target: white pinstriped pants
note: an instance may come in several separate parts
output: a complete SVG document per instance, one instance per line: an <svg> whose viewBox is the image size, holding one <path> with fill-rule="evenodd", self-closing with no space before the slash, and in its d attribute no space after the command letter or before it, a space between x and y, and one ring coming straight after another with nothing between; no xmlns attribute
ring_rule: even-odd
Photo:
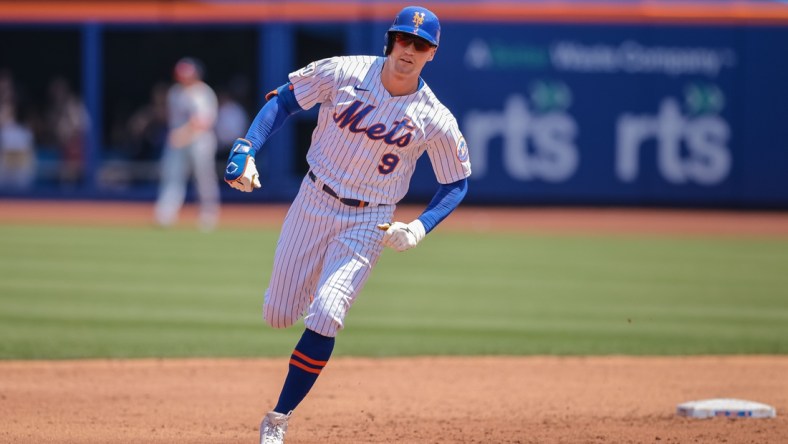
<svg viewBox="0 0 788 444"><path fill-rule="evenodd" d="M376 228L376 224L392 221L395 205L374 206L359 208L347 206L317 187L320 186L306 177L302 182L299 192L287 213L277 245L271 279L265 293L264 316L267 323L276 328L289 327L306 312L304 321L307 328L325 336L334 337L344 325L344 318L364 285L379 257L383 247L380 243L384 233Z"/></svg>

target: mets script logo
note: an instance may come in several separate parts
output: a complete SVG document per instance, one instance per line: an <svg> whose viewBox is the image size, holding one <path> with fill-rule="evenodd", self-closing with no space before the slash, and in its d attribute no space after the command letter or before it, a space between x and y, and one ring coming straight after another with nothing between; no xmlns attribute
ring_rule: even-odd
<svg viewBox="0 0 788 444"><path fill-rule="evenodd" d="M425 16L425 12L414 12L413 23L414 23L414 27L417 28L423 24Z"/></svg>
<svg viewBox="0 0 788 444"><path fill-rule="evenodd" d="M413 136L412 132L415 128L410 119L405 117L398 121L394 121L390 128L384 123L377 123L364 127L360 126L362 119L377 107L370 105L365 105L359 101L355 101L340 113L334 113L333 118L334 122L342 129L346 128L353 133L364 133L370 140L380 140L389 145L396 145L399 147L406 147L411 141Z"/></svg>

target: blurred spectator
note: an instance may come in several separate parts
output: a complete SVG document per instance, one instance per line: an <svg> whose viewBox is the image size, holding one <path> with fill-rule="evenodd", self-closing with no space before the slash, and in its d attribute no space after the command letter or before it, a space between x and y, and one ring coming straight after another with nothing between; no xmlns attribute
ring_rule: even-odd
<svg viewBox="0 0 788 444"><path fill-rule="evenodd" d="M128 138L128 147L125 151L130 160L152 160L160 158L168 134L167 109L167 97L168 85L164 83L156 83L152 89L149 103L135 111L130 117L126 126L126 131Z"/></svg>
<svg viewBox="0 0 788 444"><path fill-rule="evenodd" d="M42 131L43 142L55 148L60 160L59 173L61 184L76 185L82 180L84 165L84 147L90 124L90 119L83 101L71 88L65 78L57 75L50 83L48 92L49 98L45 113Z"/></svg>
<svg viewBox="0 0 788 444"><path fill-rule="evenodd" d="M215 163L217 144L214 128L217 114L217 98L213 90L203 81L203 64L197 60L192 58L183 58L176 63L174 70L175 84L168 90L167 101L169 131L161 162L161 171L159 195L155 205L155 216L157 224L167 227L175 223L185 199L189 177L193 174L200 203L200 227L206 231L213 229L218 221L220 201L219 186Z"/></svg>
<svg viewBox="0 0 788 444"><path fill-rule="evenodd" d="M218 94L218 101L219 105L216 126L216 133L218 142L220 147L219 151L226 155L228 154L235 139L244 135L249 127L250 121L248 113L234 96L229 89L221 89Z"/></svg>
<svg viewBox="0 0 788 444"><path fill-rule="evenodd" d="M6 69L2 69L0 72L0 107L4 104L11 103L13 104L16 103L16 93L13 79L12 75L10 71Z"/></svg>
<svg viewBox="0 0 788 444"><path fill-rule="evenodd" d="M19 123L16 118L16 107L12 101L0 102L0 189L24 190L30 188L34 182L36 174L36 161L34 147L33 134L30 128Z"/></svg>

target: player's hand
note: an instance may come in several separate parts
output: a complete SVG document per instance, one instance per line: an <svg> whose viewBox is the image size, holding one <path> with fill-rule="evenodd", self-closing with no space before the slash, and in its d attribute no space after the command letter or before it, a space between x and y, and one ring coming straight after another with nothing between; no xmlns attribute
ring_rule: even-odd
<svg viewBox="0 0 788 444"><path fill-rule="evenodd" d="M228 161L224 176L224 180L232 187L243 192L250 192L257 188L261 188L259 176L251 149L251 142L242 138L238 138L234 143L229 155Z"/></svg>
<svg viewBox="0 0 788 444"><path fill-rule="evenodd" d="M424 226L420 220L417 219L407 224L400 222L394 222L390 224L380 224L377 228L386 230L382 240L382 244L399 252L405 251L414 247L425 237L426 233Z"/></svg>
<svg viewBox="0 0 788 444"><path fill-rule="evenodd" d="M181 126L173 129L169 133L167 137L167 144L170 148L177 149L181 149L187 146L192 143L193 135L190 129L188 123Z"/></svg>

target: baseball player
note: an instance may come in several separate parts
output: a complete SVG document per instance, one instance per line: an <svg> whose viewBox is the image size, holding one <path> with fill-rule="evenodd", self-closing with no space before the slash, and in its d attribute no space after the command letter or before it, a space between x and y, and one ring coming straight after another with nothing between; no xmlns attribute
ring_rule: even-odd
<svg viewBox="0 0 788 444"><path fill-rule="evenodd" d="M287 328L303 315L306 328L290 358L289 371L276 406L263 419L260 428L260 443L283 443L289 417L313 385L330 358L338 331L344 327L344 318L368 278L385 245L399 252L415 247L433 228L457 207L467 192L467 178L471 172L467 146L452 113L442 105L419 75L427 62L434 58L440 39L439 19L424 7L406 7L396 16L385 36L384 57L364 56L335 57L318 61L290 74L288 83L271 92L245 137L237 139L232 147L224 179L234 188L246 192L260 187L254 156L273 132L280 127L288 116L320 104L318 121L306 159L310 168L286 216L276 249L273 270L264 301L264 318L273 328ZM412 222L391 222L397 204L405 195L418 158L427 152L440 187L423 213Z"/></svg>
<svg viewBox="0 0 788 444"><path fill-rule="evenodd" d="M174 77L176 82L169 90L167 96L168 119L169 131L161 162L161 180L159 194L154 208L156 221L160 226L169 227L175 223L186 196L186 191L191 168L193 170L200 206L200 225L203 230L208 231L212 230L218 221L220 206L219 182L215 168L215 158L217 147L216 137L213 130L217 114L217 98L212 88L202 81L203 73L203 64L196 59L188 57L179 60L174 67Z"/></svg>

